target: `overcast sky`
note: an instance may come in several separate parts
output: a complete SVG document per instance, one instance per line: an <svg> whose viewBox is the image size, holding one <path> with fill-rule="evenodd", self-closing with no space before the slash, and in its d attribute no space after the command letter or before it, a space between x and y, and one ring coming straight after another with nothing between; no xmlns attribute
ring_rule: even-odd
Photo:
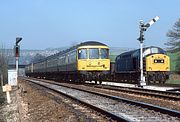
<svg viewBox="0 0 180 122"><path fill-rule="evenodd" d="M74 44L79 43L86 40L97 40L106 44L112 47L125 47L138 48L139 46L137 39L139 35L139 20L143 19L145 23L152 19L157 15L161 18L147 30L145 34L145 45L148 46L154 45L156 46L165 47L164 43L167 41L166 33L170 29L180 16L180 0L153 0L149 1L143 0L0 0L0 44L5 46L7 48L12 48L16 37L19 36L23 37L21 44L21 49L43 49L51 47L59 47L70 46Z"/></svg>

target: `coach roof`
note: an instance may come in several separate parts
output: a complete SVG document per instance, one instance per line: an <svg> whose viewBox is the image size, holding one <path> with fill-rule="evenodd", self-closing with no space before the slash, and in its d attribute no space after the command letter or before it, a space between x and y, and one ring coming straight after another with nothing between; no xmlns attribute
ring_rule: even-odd
<svg viewBox="0 0 180 122"><path fill-rule="evenodd" d="M108 46L100 42L94 41L86 41L88 42L83 42L76 46L83 46L92 45L92 46L96 45L103 46L101 45L106 46Z"/></svg>

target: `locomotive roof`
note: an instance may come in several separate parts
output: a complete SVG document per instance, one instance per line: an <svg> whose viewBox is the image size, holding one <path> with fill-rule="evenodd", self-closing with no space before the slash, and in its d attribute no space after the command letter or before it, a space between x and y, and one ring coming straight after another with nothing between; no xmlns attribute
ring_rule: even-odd
<svg viewBox="0 0 180 122"><path fill-rule="evenodd" d="M140 48L138 49L137 49L125 52L117 56L120 56L131 55L138 51L138 54L140 52ZM157 49L164 50L162 48L155 46L149 46L151 47L147 47L143 48L143 52L148 49L151 48L159 48Z"/></svg>
<svg viewBox="0 0 180 122"><path fill-rule="evenodd" d="M108 46L102 43L97 41L85 41L87 42L83 42L79 44L78 44L67 49L59 52L53 55L51 55L47 57L36 62L32 62L34 63L38 63L46 60L58 55L64 54L72 50L76 49L81 46L96 46L94 45L101 46Z"/></svg>

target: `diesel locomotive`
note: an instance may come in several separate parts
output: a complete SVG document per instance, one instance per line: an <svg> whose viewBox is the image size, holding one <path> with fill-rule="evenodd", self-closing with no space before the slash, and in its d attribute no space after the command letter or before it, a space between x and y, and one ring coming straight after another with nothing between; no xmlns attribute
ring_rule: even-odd
<svg viewBox="0 0 180 122"><path fill-rule="evenodd" d="M164 50L158 47L152 46L150 47L143 48L143 65L144 75L147 83L153 82L156 83L165 83L165 81L169 78L170 64L170 59L169 57ZM116 57L115 62L116 63L111 63L111 70L110 79L117 82L130 82L137 83L140 79L140 49L136 49L138 50L129 51L121 54Z"/></svg>
<svg viewBox="0 0 180 122"><path fill-rule="evenodd" d="M88 81L95 81L97 84L97 81L102 82L102 81L109 72L110 68L109 49L110 48L106 45L102 43L95 41L88 41L79 44L68 49L60 52L54 55L48 57L37 62L34 62L26 66L25 71L27 76L37 77L49 79L60 79L66 81L72 81L83 82L87 80Z"/></svg>

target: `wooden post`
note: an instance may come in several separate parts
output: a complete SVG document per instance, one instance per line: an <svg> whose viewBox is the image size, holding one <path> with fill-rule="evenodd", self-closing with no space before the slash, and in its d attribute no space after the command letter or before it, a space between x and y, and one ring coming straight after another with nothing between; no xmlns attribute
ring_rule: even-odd
<svg viewBox="0 0 180 122"><path fill-rule="evenodd" d="M11 103L11 100L9 91L6 92L7 99L7 103Z"/></svg>
<svg viewBox="0 0 180 122"><path fill-rule="evenodd" d="M3 86L3 92L6 92L7 99L7 103L11 103L10 92L11 90L12 92L12 88L11 85L5 84L7 85Z"/></svg>

